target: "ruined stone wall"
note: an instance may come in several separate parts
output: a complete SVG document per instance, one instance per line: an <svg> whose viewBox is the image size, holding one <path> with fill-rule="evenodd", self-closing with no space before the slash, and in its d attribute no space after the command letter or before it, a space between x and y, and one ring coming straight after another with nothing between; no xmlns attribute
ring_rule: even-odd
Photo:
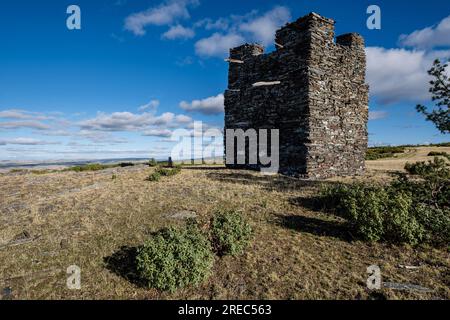
<svg viewBox="0 0 450 320"><path fill-rule="evenodd" d="M246 44L230 50L229 82L228 89L225 93L225 129L280 129L280 173L315 178L322 178L339 175L352 175L364 173L364 159L367 146L368 88L365 82L365 61L364 42L361 36L354 34L342 35L334 43L334 21L322 17L316 14L311 14L292 23L277 31L276 38L277 50L265 55L262 46ZM253 86L262 82L272 85Z"/></svg>

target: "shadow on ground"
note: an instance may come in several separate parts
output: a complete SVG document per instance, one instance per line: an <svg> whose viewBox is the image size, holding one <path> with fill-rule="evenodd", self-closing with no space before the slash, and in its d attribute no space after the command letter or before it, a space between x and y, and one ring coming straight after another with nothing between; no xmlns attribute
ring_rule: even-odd
<svg viewBox="0 0 450 320"><path fill-rule="evenodd" d="M125 246L110 256L104 258L105 267L110 271L126 280L135 285L142 288L147 287L145 282L138 274L137 272L136 259L138 247L131 247Z"/></svg>
<svg viewBox="0 0 450 320"><path fill-rule="evenodd" d="M328 211L325 205L324 200L322 197L318 196L312 197L295 197L290 199L289 202L292 205L301 207L317 212L326 212Z"/></svg>
<svg viewBox="0 0 450 320"><path fill-rule="evenodd" d="M281 175L266 175L259 173L240 172L225 170L217 170L217 172L211 172L207 174L208 178L222 182L249 185L259 185L270 191L279 191L294 190L304 188L318 187L327 183L322 181L316 181L300 179Z"/></svg>
<svg viewBox="0 0 450 320"><path fill-rule="evenodd" d="M352 241L353 239L349 233L349 229L346 223L337 221L329 221L316 218L303 216L293 215L276 215L274 223L279 226L296 231L301 232L312 234L318 236L322 236L331 237L346 241Z"/></svg>
<svg viewBox="0 0 450 320"><path fill-rule="evenodd" d="M219 171L229 171L229 169L225 167L217 166L218 167L212 166L204 166L200 165L196 166L195 165L191 166L192 165L185 165L187 166L183 166L182 169L191 170L202 170Z"/></svg>

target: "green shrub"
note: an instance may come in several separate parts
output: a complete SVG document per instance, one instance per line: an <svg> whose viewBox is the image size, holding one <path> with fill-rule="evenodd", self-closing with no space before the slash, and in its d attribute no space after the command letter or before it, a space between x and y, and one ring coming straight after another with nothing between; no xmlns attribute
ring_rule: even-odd
<svg viewBox="0 0 450 320"><path fill-rule="evenodd" d="M152 235L138 251L137 260L137 268L140 275L147 283L149 287L155 288L164 291L168 290L173 292L177 289L190 285L197 285L204 281L210 275L214 260L214 256L209 241L201 232L195 224L190 224L184 228L170 228L164 229Z"/></svg>
<svg viewBox="0 0 450 320"><path fill-rule="evenodd" d="M428 206L423 204L419 204L413 208L414 213L418 222L423 226L426 231L424 235L424 240L425 242L437 245L450 245L450 209L439 209Z"/></svg>
<svg viewBox="0 0 450 320"><path fill-rule="evenodd" d="M42 169L44 170L33 170L29 171L33 174L38 175L43 175L48 174L53 172L55 172L47 169Z"/></svg>
<svg viewBox="0 0 450 320"><path fill-rule="evenodd" d="M211 235L213 246L219 255L230 255L235 256L242 253L250 240L252 232L252 228L243 216L236 212L232 211L226 211L224 212L217 212L211 220Z"/></svg>
<svg viewBox="0 0 450 320"><path fill-rule="evenodd" d="M119 166L122 167L130 167L134 166L134 163L128 162L122 162L124 163L120 163Z"/></svg>
<svg viewBox="0 0 450 320"><path fill-rule="evenodd" d="M433 162L411 164L406 166L407 171L414 175L412 179L405 174L399 174L396 180L385 186L358 184L348 185L340 184L329 187L321 188L321 199L325 209L333 210L335 214L347 219L352 230L361 238L368 241L378 241L383 240L395 243L408 243L414 245L422 242L440 245L450 244L450 210L449 206L450 192L450 181L449 168L444 159L435 158Z"/></svg>
<svg viewBox="0 0 450 320"><path fill-rule="evenodd" d="M428 161L428 163L424 162L419 162L411 164L410 162L405 165L405 170L409 173L413 175L418 175L424 177L433 175L437 177L441 177L446 179L450 179L450 172L449 167L445 160L438 157L435 157L433 161Z"/></svg>
<svg viewBox="0 0 450 320"><path fill-rule="evenodd" d="M152 175L151 173L147 179L148 181L152 181L156 182L160 180L161 176L158 172L153 172Z"/></svg>
<svg viewBox="0 0 450 320"><path fill-rule="evenodd" d="M153 158L149 160L148 165L148 166L152 167L156 167L158 164L158 162Z"/></svg>
<svg viewBox="0 0 450 320"><path fill-rule="evenodd" d="M168 177L173 176L181 172L181 167L175 167L173 168L157 168L152 174L151 173L147 179L149 181L158 181L162 178L160 177Z"/></svg>
<svg viewBox="0 0 450 320"><path fill-rule="evenodd" d="M348 220L353 231L362 239L368 241L377 241L384 240L396 243L402 243L417 244L423 237L424 228L419 223L412 212L412 205L413 201L411 195L405 192L392 192L393 190L379 186L369 186L358 184L349 186L341 185L323 191L326 199L332 199L337 214Z"/></svg>
<svg viewBox="0 0 450 320"><path fill-rule="evenodd" d="M383 228L385 205L388 196L384 189L377 187L369 187L362 184L357 184L349 186L340 184L322 190L322 195L327 208L334 208L336 214L348 220L353 231L364 240L371 241L379 241L383 236Z"/></svg>
<svg viewBox="0 0 450 320"><path fill-rule="evenodd" d="M78 166L71 167L63 170L64 171L73 171L77 172L92 171L98 171L110 168L116 167L118 165L108 165L95 163L93 164L89 164Z"/></svg>
<svg viewBox="0 0 450 320"><path fill-rule="evenodd" d="M384 236L386 240L395 243L408 243L412 245L417 245L422 241L425 232L424 228L417 220L412 208L413 200L411 194L400 191L399 193L393 194L388 198L386 208L386 213L384 221Z"/></svg>
<svg viewBox="0 0 450 320"><path fill-rule="evenodd" d="M404 175L400 175L397 180L391 185L398 190L406 190L413 194L415 205L422 204L430 206L439 209L449 209L450 203L448 199L450 199L450 168L444 159L436 158L431 162L430 160L428 163L422 162L411 164L406 164L405 169L413 176L413 180Z"/></svg>
<svg viewBox="0 0 450 320"><path fill-rule="evenodd" d="M404 153L406 148L402 146L394 147L387 146L383 147L379 147L369 148L367 151L366 156L366 160L374 160L393 157L397 154L399 154Z"/></svg>
<svg viewBox="0 0 450 320"><path fill-rule="evenodd" d="M450 155L446 152L439 152L433 151L429 153L428 156L430 157L443 156L448 158Z"/></svg>
<svg viewBox="0 0 450 320"><path fill-rule="evenodd" d="M155 171L158 173L162 176L169 177L167 176L172 176L176 175L181 172L181 167L177 166L178 167L170 168L160 168L157 170Z"/></svg>

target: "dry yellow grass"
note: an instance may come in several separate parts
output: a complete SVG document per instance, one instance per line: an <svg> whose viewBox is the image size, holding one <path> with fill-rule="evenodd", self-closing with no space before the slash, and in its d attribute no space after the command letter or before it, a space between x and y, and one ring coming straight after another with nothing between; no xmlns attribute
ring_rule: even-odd
<svg viewBox="0 0 450 320"><path fill-rule="evenodd" d="M433 157L429 157L428 154L433 151L446 152L450 155L450 147L420 147L416 148L408 148L404 154L398 154L396 157L371 161L367 161L366 164L369 171L379 171L383 172L402 171L404 168L407 162L413 163L415 162L433 160Z"/></svg>
<svg viewBox="0 0 450 320"><path fill-rule="evenodd" d="M385 244L369 244L353 240L340 219L308 208L308 199L317 193L319 183L304 181L278 176L263 176L253 172L225 170L221 167L196 167L185 169L177 176L165 178L158 182L145 181L153 169L143 166L117 168L94 172L62 172L39 175L28 173L9 173L0 175L0 295L4 288L11 288L13 299L280 299L368 299L373 295L366 287L366 268L374 263L381 266L383 281L417 284L432 289L429 293L383 289L381 294L388 299L450 299L450 258L447 250L427 247L392 246ZM240 209L250 220L255 230L253 242L244 255L236 258L217 258L213 275L207 282L196 288L187 288L171 294L142 287L132 274L133 248L141 244L151 232L166 226L184 222L170 217L175 213L187 211L196 213L200 222L206 222L218 208ZM66 288L66 268L72 264L81 267L81 290L73 291ZM401 269L397 265L410 265L421 266L418 270Z"/></svg>

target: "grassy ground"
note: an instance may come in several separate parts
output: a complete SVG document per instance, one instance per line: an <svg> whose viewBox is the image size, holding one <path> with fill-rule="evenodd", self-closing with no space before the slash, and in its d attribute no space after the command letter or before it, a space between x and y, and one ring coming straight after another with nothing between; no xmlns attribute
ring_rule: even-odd
<svg viewBox="0 0 450 320"><path fill-rule="evenodd" d="M427 155L432 151L445 152L450 153L450 147L420 147L418 148L406 148L405 153L398 154L391 158L382 159L374 161L367 161L368 168L374 171L382 172L391 171L389 172L402 170L407 162L413 163L419 161L426 161L431 160L434 158Z"/></svg>
<svg viewBox="0 0 450 320"><path fill-rule="evenodd" d="M155 169L140 165L135 167L115 168L92 172L54 172L36 175L30 172L15 172L0 174L0 294L16 299L239 299L364 299L377 298L400 299L450 299L450 258L448 250L425 247L394 246L386 244L369 244L354 240L343 222L337 218L315 210L310 204L319 187L319 182L301 181L279 176L263 176L255 172L231 171L215 166L185 168L179 175L165 178L158 182L150 182L145 179ZM217 258L212 278L197 288L187 288L172 294L144 288L133 272L134 250L151 232L170 224L180 224L184 215L195 213L200 221L206 222L217 208L239 209L249 218L255 231L253 243L243 256L236 258ZM422 285L432 292L384 290L375 294L366 289L366 268L373 264L379 265L382 271L383 281ZM361 179L376 179L401 166L398 158L368 162L369 174ZM81 268L81 291L71 291L66 288L66 268L74 264ZM430 151L447 151L440 148L420 149L402 157L401 161L414 161ZM402 269L399 265L419 266L419 269Z"/></svg>

